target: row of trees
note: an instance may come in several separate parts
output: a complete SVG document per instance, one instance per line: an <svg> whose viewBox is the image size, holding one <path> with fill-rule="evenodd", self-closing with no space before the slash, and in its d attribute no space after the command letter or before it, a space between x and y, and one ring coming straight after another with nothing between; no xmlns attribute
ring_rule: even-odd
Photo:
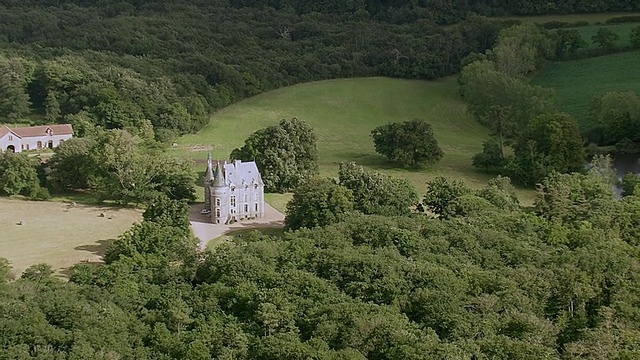
<svg viewBox="0 0 640 360"><path fill-rule="evenodd" d="M438 178L430 182L423 200L429 215L380 216L351 213L331 225L270 236L255 233L236 238L211 252L200 253L188 227L188 207L182 201L159 198L148 207L142 223L136 225L109 246L102 266L83 263L73 267L68 283L56 279L47 265L36 265L26 270L18 280L12 280L9 262L0 261L0 319L3 331L0 340L0 358L23 358L250 359L406 359L454 358L503 359L631 359L640 356L636 344L640 341L638 251L640 198L633 194L617 202L612 194L606 166L594 166L588 174L556 174L543 180L536 199L535 211L522 211L511 194L508 178L495 178L487 188L474 192L455 179ZM368 202L356 199L369 191L383 191L391 181L350 164L342 164L340 180L351 195L356 207Z"/></svg>

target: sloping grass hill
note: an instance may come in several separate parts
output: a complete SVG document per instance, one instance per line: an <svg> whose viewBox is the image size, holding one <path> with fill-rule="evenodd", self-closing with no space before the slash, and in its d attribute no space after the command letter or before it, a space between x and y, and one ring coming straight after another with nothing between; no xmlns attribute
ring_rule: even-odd
<svg viewBox="0 0 640 360"><path fill-rule="evenodd" d="M536 75L533 82L542 86L556 89L559 107L563 110L577 117L584 130L588 130L592 125L589 120L588 116L590 104L594 96L601 95L607 92L616 91L634 91L640 95L640 50L578 60L551 63Z"/></svg>
<svg viewBox="0 0 640 360"><path fill-rule="evenodd" d="M322 175L337 176L338 162L353 161L368 168L409 179L416 187L419 192L424 192L426 181L438 175L462 178L472 187L484 186L489 177L476 171L471 165L472 156L481 150L482 143L488 136L488 131L467 114L464 105L458 95L458 87L454 77L432 82L383 78L357 78L308 83L284 88L259 95L228 107L215 114L208 125L198 133L181 137L174 149L178 155L183 155L201 161L207 157L207 151L211 150L214 158L226 159L233 149L242 145L245 138L256 130L277 123L280 119L296 117L305 120L315 129L318 140L319 159ZM376 153L370 135L372 129L382 124L408 120L422 117L432 124L437 139L445 154L444 158L437 164L422 170L398 168Z"/></svg>

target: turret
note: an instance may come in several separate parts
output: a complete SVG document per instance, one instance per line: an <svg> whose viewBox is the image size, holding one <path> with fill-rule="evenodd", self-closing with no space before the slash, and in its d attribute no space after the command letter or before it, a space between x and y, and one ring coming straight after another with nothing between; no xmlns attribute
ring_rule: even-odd
<svg viewBox="0 0 640 360"><path fill-rule="evenodd" d="M222 169L222 166L218 163L216 167L216 172L215 177L212 184L213 187L224 187L225 185L224 177Z"/></svg>
<svg viewBox="0 0 640 360"><path fill-rule="evenodd" d="M210 212L211 210L211 193L210 186L214 179L213 171L212 158L211 153L209 153L207 163L207 169L204 176L205 203L204 210Z"/></svg>
<svg viewBox="0 0 640 360"><path fill-rule="evenodd" d="M229 206L229 199L228 188L225 184L223 169L221 164L217 162L216 166L214 179L210 186L211 195L210 200L212 208L211 215L211 221L214 223L225 223L227 222L230 209Z"/></svg>

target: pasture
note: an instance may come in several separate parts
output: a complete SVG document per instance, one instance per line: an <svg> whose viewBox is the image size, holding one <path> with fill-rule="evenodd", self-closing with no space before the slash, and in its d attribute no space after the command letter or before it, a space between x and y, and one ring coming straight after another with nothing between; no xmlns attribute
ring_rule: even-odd
<svg viewBox="0 0 640 360"><path fill-rule="evenodd" d="M47 263L59 274L65 275L69 267L80 262L99 262L110 240L116 238L125 231L135 222L141 221L141 214L140 210L111 207L99 207L78 204L74 207L62 202L38 202L0 198L0 257L6 258L11 262L14 274L18 276L29 266L39 263Z"/></svg>
<svg viewBox="0 0 640 360"><path fill-rule="evenodd" d="M560 109L576 116L584 131L592 126L588 117L590 103L595 96L614 91L634 91L640 94L640 51L633 51L577 60L551 63L545 68L537 73L533 80L535 84L555 89Z"/></svg>
<svg viewBox="0 0 640 360"><path fill-rule="evenodd" d="M200 133L181 136L173 150L177 155L203 161L210 150L214 158L226 159L234 148L242 146L245 138L256 130L277 123L280 119L297 117L306 121L314 128L317 138L321 176L337 176L338 163L345 161L353 161L368 168L395 176L409 179L420 193L425 190L425 182L439 175L464 179L472 187L482 187L490 177L477 171L471 165L471 157L481 150L482 142L489 137L489 131L477 123L465 110L465 106L459 98L457 81L452 77L436 81L403 80L377 77L368 78L332 80L302 84L279 89L250 98L230 106L213 115L209 124ZM370 133L377 126L391 122L403 121L422 117L432 124L436 138L445 154L440 162L424 169L409 169L395 166L375 152ZM281 196L272 196L268 201L286 202Z"/></svg>

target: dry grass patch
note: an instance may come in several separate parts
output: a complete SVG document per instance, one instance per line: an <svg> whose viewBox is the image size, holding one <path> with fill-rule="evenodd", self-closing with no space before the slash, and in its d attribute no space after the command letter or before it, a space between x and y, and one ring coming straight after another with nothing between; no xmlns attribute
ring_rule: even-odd
<svg viewBox="0 0 640 360"><path fill-rule="evenodd" d="M141 221L141 211L134 209L80 205L72 206L68 203L52 202L37 202L8 199L0 199L0 257L7 258L12 264L14 272L17 276L30 266L39 263L48 263L59 274L64 274L69 267L78 262L99 262L109 241L117 237L129 228L135 222Z"/></svg>

